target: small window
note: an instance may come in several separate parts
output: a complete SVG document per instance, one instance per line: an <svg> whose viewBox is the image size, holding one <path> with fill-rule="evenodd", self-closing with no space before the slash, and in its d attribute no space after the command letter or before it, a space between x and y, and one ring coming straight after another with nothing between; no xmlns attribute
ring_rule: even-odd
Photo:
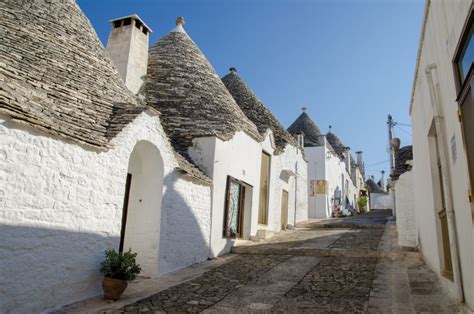
<svg viewBox="0 0 474 314"><path fill-rule="evenodd" d="M113 26L114 24L114 28L118 28L121 27L122 21L120 20L116 21L114 21Z"/></svg>
<svg viewBox="0 0 474 314"><path fill-rule="evenodd" d="M131 23L131 18L126 18L123 23L124 26L130 25Z"/></svg>

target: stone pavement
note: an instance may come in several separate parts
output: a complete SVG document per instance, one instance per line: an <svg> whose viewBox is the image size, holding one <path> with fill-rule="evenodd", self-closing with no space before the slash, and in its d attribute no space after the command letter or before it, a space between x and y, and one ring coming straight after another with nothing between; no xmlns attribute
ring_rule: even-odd
<svg viewBox="0 0 474 314"><path fill-rule="evenodd" d="M137 313L142 312L165 313L197 312L212 313L246 313L251 312L274 313L298 313L302 312L321 313L453 313L460 312L459 306L443 292L435 276L422 261L419 253L412 249L401 248L396 245L396 229L393 222L386 223L390 215L389 211L377 211L347 219L329 220L316 223L306 223L296 230L281 232L274 237L259 243L241 242L233 250L236 254L192 278L122 307L113 307L104 312ZM81 308L91 313L91 308Z"/></svg>

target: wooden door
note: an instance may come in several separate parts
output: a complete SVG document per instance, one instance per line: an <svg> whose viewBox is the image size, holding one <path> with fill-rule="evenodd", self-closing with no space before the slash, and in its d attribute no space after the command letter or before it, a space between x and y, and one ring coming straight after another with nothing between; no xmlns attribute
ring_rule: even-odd
<svg viewBox="0 0 474 314"><path fill-rule="evenodd" d="M259 202L259 206L258 223L261 224L267 224L268 218L268 213L269 191L270 167L270 155L262 151L261 164L260 190Z"/></svg>
<svg viewBox="0 0 474 314"><path fill-rule="evenodd" d="M281 228L282 230L286 230L288 225L288 192L284 190L282 190L281 210Z"/></svg>
<svg viewBox="0 0 474 314"><path fill-rule="evenodd" d="M128 173L127 175L124 199L122 217L121 232L120 237L119 252L123 252L124 241L125 237L126 225L128 212L128 208L130 192L132 176L132 174Z"/></svg>

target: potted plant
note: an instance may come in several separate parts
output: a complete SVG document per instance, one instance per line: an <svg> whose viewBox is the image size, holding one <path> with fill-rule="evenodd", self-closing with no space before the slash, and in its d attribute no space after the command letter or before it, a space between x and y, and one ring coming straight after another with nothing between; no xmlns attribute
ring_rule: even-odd
<svg viewBox="0 0 474 314"><path fill-rule="evenodd" d="M136 259L137 253L132 253L131 250L124 253L113 250L105 250L105 259L101 264L100 270L104 277L102 284L105 299L110 300L118 300L127 287L129 281L133 281L140 272L141 270L140 265L136 264Z"/></svg>
<svg viewBox="0 0 474 314"><path fill-rule="evenodd" d="M357 201L359 209L359 210L361 213L366 212L366 208L368 201L367 197L363 197L365 196L361 197L360 197L358 201Z"/></svg>

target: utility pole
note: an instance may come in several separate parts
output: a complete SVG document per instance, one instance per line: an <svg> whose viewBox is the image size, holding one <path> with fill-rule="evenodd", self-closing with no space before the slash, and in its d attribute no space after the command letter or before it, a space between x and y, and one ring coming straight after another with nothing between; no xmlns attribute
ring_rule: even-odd
<svg viewBox="0 0 474 314"><path fill-rule="evenodd" d="M393 129L394 123L391 115L389 113L388 115L387 121L388 133L389 146L390 162L390 171L391 175L393 174L394 170L394 157L392 144L393 134Z"/></svg>

